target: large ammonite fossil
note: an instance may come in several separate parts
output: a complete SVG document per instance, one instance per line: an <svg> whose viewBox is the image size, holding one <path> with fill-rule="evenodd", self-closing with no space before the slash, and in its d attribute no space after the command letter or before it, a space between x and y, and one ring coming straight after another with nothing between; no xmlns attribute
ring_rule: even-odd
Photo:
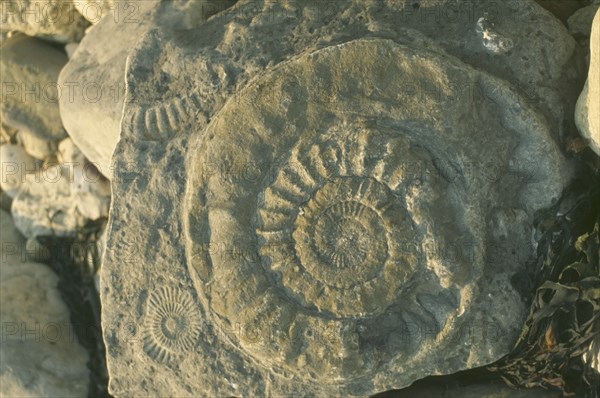
<svg viewBox="0 0 600 398"><path fill-rule="evenodd" d="M435 352L446 352L450 360L467 363L469 354L456 334L480 294L487 296L486 287L478 285L493 263L489 249L488 222L505 208L536 209L535 194L541 185L555 195L560 165L545 161L558 153L543 123L504 82L474 70L448 55L410 48L385 39L363 39L327 48L287 61L253 83L216 115L207 130L191 142L187 165L188 181L185 216L188 266L210 322L223 332L224 344L275 374L296 375L323 384L338 384L360 379L377 380L378 374L395 375L437 358ZM468 88L476 87L481 96L472 96Z"/></svg>

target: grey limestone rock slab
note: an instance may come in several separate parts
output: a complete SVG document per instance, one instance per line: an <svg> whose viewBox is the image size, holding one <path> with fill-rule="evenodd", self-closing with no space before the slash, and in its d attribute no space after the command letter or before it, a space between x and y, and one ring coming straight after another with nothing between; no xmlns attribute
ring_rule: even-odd
<svg viewBox="0 0 600 398"><path fill-rule="evenodd" d="M341 1L329 9L319 2L239 2L201 25L184 31L169 28L161 20L172 11L170 2L161 3L151 18L153 26L129 54L126 75L127 89L119 142L114 155L113 196L100 288L111 392L117 396L364 396L408 385L420 378L488 364L510 352L528 310L510 280L525 270L528 258L535 252L531 226L535 213L553 204L571 178L571 168L557 144L568 113L560 93L563 76L570 76L574 42L561 24L531 1L486 2L444 24L434 18L473 2L420 2L418 12L411 2ZM494 51L493 40L501 41L504 51Z"/></svg>

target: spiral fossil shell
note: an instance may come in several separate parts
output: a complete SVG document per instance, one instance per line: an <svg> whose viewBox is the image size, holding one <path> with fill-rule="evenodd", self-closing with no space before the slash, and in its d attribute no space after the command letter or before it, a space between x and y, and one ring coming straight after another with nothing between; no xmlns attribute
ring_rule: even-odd
<svg viewBox="0 0 600 398"><path fill-rule="evenodd" d="M272 70L224 108L190 150L185 217L188 265L202 303L212 323L224 331L240 326L240 333L226 335L229 346L275 373L291 372L326 384L371 377L381 371L398 372L423 360L423 351L441 349L450 343L457 322L473 300L487 259L485 224L491 210L490 198L503 198L508 203L517 203L526 187L506 190L506 182L456 172L457 165L490 163L499 170L511 170L513 148L521 141L520 151L539 151L521 140L521 134L546 134L538 129L520 132L503 122L509 118L532 125L537 118L525 108L512 106L515 98L498 96L498 103L447 101L464 82L476 82L484 91L501 84L457 62L434 53L418 52L384 39L358 40L304 55ZM436 87L439 92L424 92L418 100L402 83L408 80L423 87ZM439 119L440 95L444 96L445 118ZM243 171L253 164L251 176Z"/></svg>
<svg viewBox="0 0 600 398"><path fill-rule="evenodd" d="M152 292L149 298L143 337L143 346L146 353L159 362L171 362L192 350L196 344L200 333L200 321L190 293L171 287L165 287Z"/></svg>

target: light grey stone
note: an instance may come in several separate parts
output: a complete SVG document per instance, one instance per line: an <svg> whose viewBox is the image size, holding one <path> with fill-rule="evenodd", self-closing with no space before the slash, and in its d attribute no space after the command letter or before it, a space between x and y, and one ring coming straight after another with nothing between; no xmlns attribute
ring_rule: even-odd
<svg viewBox="0 0 600 398"><path fill-rule="evenodd" d="M1 248L0 267L4 267L5 264L12 263L17 263L22 261L26 242L25 239L16 228L11 217L10 213L0 209L0 242Z"/></svg>
<svg viewBox="0 0 600 398"><path fill-rule="evenodd" d="M81 165L85 165L86 159L82 152L77 147L71 138L67 137L59 143L58 147L57 156L57 160L61 163L66 164Z"/></svg>
<svg viewBox="0 0 600 398"><path fill-rule="evenodd" d="M35 172L37 168L34 158L27 154L22 146L15 144L5 144L0 146L0 157L1 175L0 186L7 195L14 198L24 182L26 174Z"/></svg>
<svg viewBox="0 0 600 398"><path fill-rule="evenodd" d="M590 40L590 62L588 78L581 94L578 100L575 115L575 120L580 133L587 141L590 147L596 154L600 155L600 48L600 12L597 12L594 19L592 29Z"/></svg>
<svg viewBox="0 0 600 398"><path fill-rule="evenodd" d="M26 153L39 160L45 160L55 154L57 150L57 141L49 140L45 138L41 138L27 130L21 130L17 136L17 140L23 147Z"/></svg>
<svg viewBox="0 0 600 398"><path fill-rule="evenodd" d="M346 0L333 3L293 1L242 1L185 33L168 27L176 3L163 3L147 18L151 27L128 55L125 100L120 139L114 154L113 197L100 285L111 394L118 396L365 396L409 385L419 378L486 365L506 355L513 346L529 309L510 281L536 252L531 238L534 213L555 203L571 179L572 170L557 144L572 96L560 90L577 79L571 64L576 44L561 23L531 1L461 3L475 8L448 20L456 1L421 1L417 11L411 2L370 2ZM492 52L483 30L493 28L494 40L511 40L513 45ZM484 11L495 8L496 18Z"/></svg>
<svg viewBox="0 0 600 398"><path fill-rule="evenodd" d="M30 133L44 139L51 140L57 140L62 138L66 135L61 122L58 104L59 98L63 95L69 96L65 86L58 86L58 74L67 61L66 55L43 41L20 34L14 36L7 40L0 53L0 63L3 72L1 79L3 90L3 96L0 108L0 117L3 123L21 131L26 130Z"/></svg>
<svg viewBox="0 0 600 398"><path fill-rule="evenodd" d="M86 165L74 164L55 164L41 170L39 173L27 175L24 183L18 194L13 201L11 210L16 226L23 235L29 238L44 236L72 237L89 220L94 220L107 216L110 202L110 188L107 181L102 178L95 170Z"/></svg>
<svg viewBox="0 0 600 398"><path fill-rule="evenodd" d="M65 51L67 55L68 58L71 59L74 53L78 47L79 45L79 43L69 43L65 45Z"/></svg>
<svg viewBox="0 0 600 398"><path fill-rule="evenodd" d="M15 136L17 132L17 130L15 129L0 123L0 145L6 144L11 142L13 136Z"/></svg>
<svg viewBox="0 0 600 398"><path fill-rule="evenodd" d="M0 275L0 321L3 325L2 342L0 346L0 396L7 397L86 397L89 380L88 353L79 343L73 329L68 310L57 288L58 278L52 270L43 264L18 262L13 264L2 264Z"/></svg>
<svg viewBox="0 0 600 398"><path fill-rule="evenodd" d="M7 195L5 191L0 190L0 209L1 209L9 213L10 213L10 209L12 202L12 198L8 195Z"/></svg>
<svg viewBox="0 0 600 398"><path fill-rule="evenodd" d="M75 6L76 1L64 0L0 0L2 11L0 15L0 30L5 31L19 31L31 36L37 36L42 38L59 42L79 41L83 36L85 28L89 23L80 15Z"/></svg>
<svg viewBox="0 0 600 398"><path fill-rule="evenodd" d="M53 236L62 237L75 235L78 227L83 226L85 219L76 209L72 199L70 168L58 165L43 168L39 173L28 175L18 195L14 198L11 211L15 224L21 233L28 238L40 236Z"/></svg>
<svg viewBox="0 0 600 398"><path fill-rule="evenodd" d="M116 5L118 7L120 2L115 5L115 0L83 0L75 3L75 7L83 17L93 24L97 24L101 19L108 15L113 15L115 14L110 12L114 10ZM131 8L131 12L135 12L135 8Z"/></svg>

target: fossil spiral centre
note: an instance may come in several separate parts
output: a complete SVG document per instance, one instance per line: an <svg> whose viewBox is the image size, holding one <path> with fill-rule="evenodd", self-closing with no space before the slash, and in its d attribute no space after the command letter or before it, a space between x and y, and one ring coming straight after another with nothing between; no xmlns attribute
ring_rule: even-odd
<svg viewBox="0 0 600 398"><path fill-rule="evenodd" d="M295 250L300 261L311 275L328 286L336 288L347 288L369 281L379 274L388 256L388 237L385 229L382 210L391 205L393 198L380 183L369 179L353 177L337 179L324 185L305 206L296 220L293 236L295 243Z"/></svg>
<svg viewBox="0 0 600 398"><path fill-rule="evenodd" d="M162 323L162 331L166 337L174 340L178 338L182 333L185 333L186 327L185 319L181 317L172 315L165 318Z"/></svg>
<svg viewBox="0 0 600 398"><path fill-rule="evenodd" d="M257 232L261 238L258 249L263 258L266 269L277 274L286 291L300 306L323 312L341 319L376 315L392 304L401 288L413 275L417 261L416 252L405 247L419 247L419 237L414 237L411 219L401 192L390 187L401 185L394 181L403 179L402 164L389 155L381 156L381 165L377 169L369 166L370 159L366 159L367 151L357 149L357 142L367 143L377 132L372 129L346 132L344 140L328 140L299 146L266 187L259 203ZM396 148L396 154L400 146L388 141L381 148Z"/></svg>
<svg viewBox="0 0 600 398"><path fill-rule="evenodd" d="M324 252L329 263L333 264L338 268L348 268L364 261L369 251L369 245L368 230L361 223L349 218L336 219L330 215L326 218L336 223L332 228L328 227L332 224L321 223L321 229L327 231L319 235L318 239L323 241Z"/></svg>

